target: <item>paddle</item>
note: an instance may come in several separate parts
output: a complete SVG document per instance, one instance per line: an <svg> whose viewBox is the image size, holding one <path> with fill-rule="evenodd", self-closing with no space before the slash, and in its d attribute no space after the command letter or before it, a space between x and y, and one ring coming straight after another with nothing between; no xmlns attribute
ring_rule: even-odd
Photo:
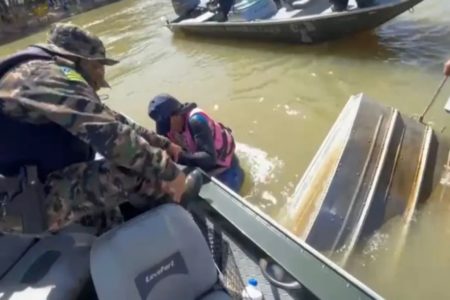
<svg viewBox="0 0 450 300"><path fill-rule="evenodd" d="M432 99L428 105L425 109L421 116L419 118L419 122L423 123L423 119L425 115L431 107L432 106L434 102L437 98L446 82L448 78L449 77L445 76L437 90L434 95Z"/></svg>

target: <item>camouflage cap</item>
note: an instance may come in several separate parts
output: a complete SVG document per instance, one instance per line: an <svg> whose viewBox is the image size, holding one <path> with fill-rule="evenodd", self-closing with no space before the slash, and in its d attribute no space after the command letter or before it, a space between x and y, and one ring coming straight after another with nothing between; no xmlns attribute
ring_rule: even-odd
<svg viewBox="0 0 450 300"><path fill-rule="evenodd" d="M105 65L113 65L118 63L119 61L106 57L106 51L103 42L96 36L88 31L70 23L54 23L48 33L47 45L38 45L45 48L52 52L64 55L79 57L88 60L95 60L100 62Z"/></svg>

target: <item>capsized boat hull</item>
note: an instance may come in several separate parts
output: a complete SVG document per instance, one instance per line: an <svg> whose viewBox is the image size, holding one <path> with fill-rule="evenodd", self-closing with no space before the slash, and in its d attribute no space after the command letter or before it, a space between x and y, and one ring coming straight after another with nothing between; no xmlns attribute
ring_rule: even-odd
<svg viewBox="0 0 450 300"><path fill-rule="evenodd" d="M423 0L408 0L397 3L381 5L370 8L359 9L347 12L342 12L329 14L273 20L265 20L249 22L205 22L197 23L193 22L183 23L173 21L166 26L175 33L182 33L191 35L252 40L278 41L305 44L317 43L340 38L347 37L353 34L363 31L371 30L385 23L406 11L422 1Z"/></svg>
<svg viewBox="0 0 450 300"><path fill-rule="evenodd" d="M344 249L343 262L347 259L355 245L372 234L391 218L401 216L408 222L419 204L427 199L433 188L438 182L448 153L448 143L440 138L430 127L402 114L396 109L379 104L361 94L350 98L298 185L286 208L288 219L283 222L289 225L293 232L317 250L331 252Z"/></svg>

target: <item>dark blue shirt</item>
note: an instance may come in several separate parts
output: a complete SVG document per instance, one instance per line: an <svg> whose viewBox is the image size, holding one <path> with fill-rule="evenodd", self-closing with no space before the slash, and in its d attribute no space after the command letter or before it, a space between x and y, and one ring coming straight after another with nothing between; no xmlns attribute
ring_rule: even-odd
<svg viewBox="0 0 450 300"><path fill-rule="evenodd" d="M213 134L209 126L208 121L203 115L199 114L195 114L189 118L188 123L188 129L190 132L197 147L197 151L194 153L189 153L185 151L182 152L179 158L178 163L189 166L199 167L200 168L207 172L217 168L217 162L216 153L214 145Z"/></svg>

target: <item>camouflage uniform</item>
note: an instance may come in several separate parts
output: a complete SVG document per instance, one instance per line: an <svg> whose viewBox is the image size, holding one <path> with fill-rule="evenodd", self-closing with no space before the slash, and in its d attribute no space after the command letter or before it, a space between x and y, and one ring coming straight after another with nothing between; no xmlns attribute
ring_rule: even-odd
<svg viewBox="0 0 450 300"><path fill-rule="evenodd" d="M57 55L53 61L36 60L23 63L7 73L0 81L0 113L28 123L41 124L52 122L59 125L81 140L88 144L106 159L71 165L62 170L50 174L45 181L46 203L50 228L58 228L87 214L104 210L104 208L113 207L127 200L130 193L146 199L157 198L163 195L160 186L161 180L172 181L178 174L179 170L164 150L171 144L167 139L147 130L101 103L96 93L86 80L86 76L77 72L73 62ZM43 44L38 46L68 57L79 57L95 59L112 66L116 61L105 58L105 49L101 41L89 33L72 25L57 24L50 32L49 44Z"/></svg>

